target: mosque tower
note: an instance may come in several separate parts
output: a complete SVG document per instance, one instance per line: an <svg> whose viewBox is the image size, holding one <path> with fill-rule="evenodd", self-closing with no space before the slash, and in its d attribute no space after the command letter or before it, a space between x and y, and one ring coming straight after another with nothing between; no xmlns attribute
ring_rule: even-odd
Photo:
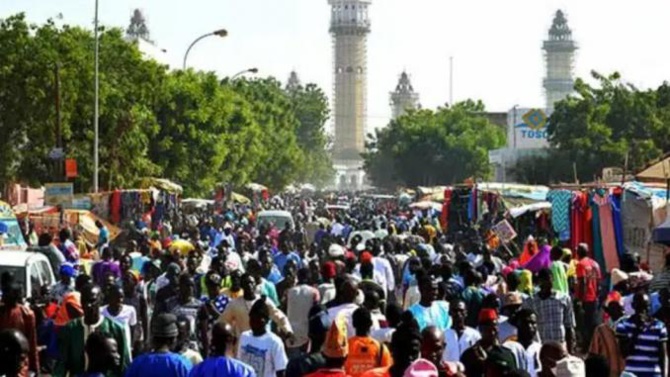
<svg viewBox="0 0 670 377"><path fill-rule="evenodd" d="M565 98L573 92L574 85L573 72L575 51L577 50L577 46L575 42L572 38L572 32L568 25L564 13L559 9L555 15L553 22L548 34L549 38L543 44L543 49L545 52L547 73L543 85L545 90L546 100L546 109L550 114L553 110L555 103Z"/></svg>
<svg viewBox="0 0 670 377"><path fill-rule="evenodd" d="M297 90L301 85L301 83L296 71L291 71L290 74L289 78L286 85L286 89L289 91Z"/></svg>
<svg viewBox="0 0 670 377"><path fill-rule="evenodd" d="M405 114L407 110L415 109L418 108L419 100L419 94L415 92L410 80L409 76L404 70L401 74L397 85L395 91L390 93L390 102L392 109L392 119L395 119Z"/></svg>
<svg viewBox="0 0 670 377"><path fill-rule="evenodd" d="M334 163L349 170L352 174L362 166L362 160L360 154L364 152L365 144L367 113L367 36L370 31L370 21L368 17L368 10L371 0L328 0L331 7L331 15L330 32L333 38L334 62L333 66L334 82L334 132L333 157ZM360 178L352 176L347 178L349 185L355 186L360 183Z"/></svg>

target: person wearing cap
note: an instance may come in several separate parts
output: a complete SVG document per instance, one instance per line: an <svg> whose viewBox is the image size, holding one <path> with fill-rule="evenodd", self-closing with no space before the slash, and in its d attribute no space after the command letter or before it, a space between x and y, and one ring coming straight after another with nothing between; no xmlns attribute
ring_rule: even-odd
<svg viewBox="0 0 670 377"><path fill-rule="evenodd" d="M535 377L540 367L539 354L542 344L536 340L537 336L537 316L532 310L524 308L518 311L510 320L518 331L516 340L508 340L502 345L512 351L515 357L516 363L518 368L526 371L531 377Z"/></svg>
<svg viewBox="0 0 670 377"><path fill-rule="evenodd" d="M211 341L212 353L204 361L193 368L188 377L211 377L216 376L239 377L256 377L256 372L248 365L236 359L234 354L236 339L232 328L229 324L219 323L215 323L212 329L212 343Z"/></svg>
<svg viewBox="0 0 670 377"><path fill-rule="evenodd" d="M349 349L346 326L342 321L334 321L331 325L327 333L321 352L325 360L325 366L310 374L307 374L306 377L351 377L345 370L344 366L349 354ZM287 377L294 377L288 374Z"/></svg>
<svg viewBox="0 0 670 377"><path fill-rule="evenodd" d="M281 338L268 330L268 326L270 319L270 307L266 302L266 298L262 297L254 302L249 312L249 322L250 330L245 331L241 334L237 354L237 358L241 361L251 366L257 373L258 377L284 377L288 361L284 347L284 343Z"/></svg>
<svg viewBox="0 0 670 377"><path fill-rule="evenodd" d="M538 278L540 289L537 293L524 302L524 307L532 309L537 314L538 322L538 328L542 342L555 341L565 344L568 352L572 351L574 343L574 334L575 320L573 312L573 305L570 296L562 294L553 290L553 281L551 271L545 268L539 271Z"/></svg>
<svg viewBox="0 0 670 377"><path fill-rule="evenodd" d="M665 376L667 371L666 361L668 334L666 326L660 321L649 315L650 300L648 294L642 291L637 291L633 298L634 315L620 319L616 325L616 333L622 355L625 359L625 372L629 372L639 376Z"/></svg>
<svg viewBox="0 0 670 377"><path fill-rule="evenodd" d="M504 347L494 347L487 352L486 353L486 359L484 363L484 376L489 377L505 377L510 375L517 370L516 364L516 360L512 354ZM466 375L470 377L470 375L466 370Z"/></svg>
<svg viewBox="0 0 670 377"><path fill-rule="evenodd" d="M179 334L176 315L168 313L165 313L155 316L151 324L151 328L153 348L152 352L143 354L136 358L126 371L125 377L145 377L150 376L173 377L187 377L192 368L191 362L182 355L172 352Z"/></svg>
<svg viewBox="0 0 670 377"><path fill-rule="evenodd" d="M511 318L516 314L523 304L523 298L519 292L512 291L506 294L503 298L502 302L501 315L499 319L499 339L502 344L509 340L517 340L517 328L512 323Z"/></svg>
<svg viewBox="0 0 670 377"><path fill-rule="evenodd" d="M63 263L59 270L59 274L60 280L51 287L49 295L51 301L61 304L63 298L66 294L74 291L74 283L73 278L76 274L75 268L69 263Z"/></svg>
<svg viewBox="0 0 670 377"><path fill-rule="evenodd" d="M466 326L467 310L465 303L462 300L458 299L451 302L450 309L450 314L453 323L451 328L445 330L445 348L442 360L449 362L459 362L464 352L478 342L481 338L480 332L473 328Z"/></svg>
<svg viewBox="0 0 670 377"><path fill-rule="evenodd" d="M479 313L478 317L479 331L481 335L481 339L463 353L460 360L465 367L467 377L483 377L486 370L486 362L488 355L492 353L504 355L506 360L511 360L510 367L516 369L516 364L513 353L509 350L501 346L498 340L498 316L495 310L491 309L482 309Z"/></svg>
<svg viewBox="0 0 670 377"><path fill-rule="evenodd" d="M586 376L585 365L584 361L576 356L568 355L568 356L560 360L556 364L556 377L579 377ZM642 375L638 375L638 377L642 377Z"/></svg>
<svg viewBox="0 0 670 377"><path fill-rule="evenodd" d="M337 272L335 263L331 261L326 261L321 267L322 283L318 285L318 289L321 300L321 304L325 304L335 299L336 294L336 290L334 282Z"/></svg>
<svg viewBox="0 0 670 377"><path fill-rule="evenodd" d="M589 349L590 354L602 355L608 361L610 372L609 377L619 377L625 366L624 360L619 347L615 332L617 322L624 316L622 298L619 292L613 291L608 294L604 304L604 309L608 316L607 322L603 323L596 327Z"/></svg>
<svg viewBox="0 0 670 377"><path fill-rule="evenodd" d="M98 332L116 341L121 358L121 371L130 363L129 347L127 346L125 329L122 325L102 315L100 308L102 293L100 287L88 283L81 288L81 304L84 313L83 317L70 320L59 332L58 347L61 355L56 364L53 375L57 376L76 375L85 372L86 362L84 355L85 343L89 333ZM121 376L120 372L109 373L108 376Z"/></svg>
<svg viewBox="0 0 670 377"><path fill-rule="evenodd" d="M433 276L424 270L421 270L416 274L421 297L419 302L411 306L409 310L413 315L418 324L421 331L428 326L434 326L443 331L451 327L451 318L449 315L449 305L443 301L436 301L438 293L438 282Z"/></svg>

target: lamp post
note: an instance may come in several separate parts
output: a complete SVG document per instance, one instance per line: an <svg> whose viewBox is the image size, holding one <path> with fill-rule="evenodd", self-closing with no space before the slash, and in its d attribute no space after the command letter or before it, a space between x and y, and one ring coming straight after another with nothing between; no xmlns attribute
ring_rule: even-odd
<svg viewBox="0 0 670 377"><path fill-rule="evenodd" d="M96 193L99 191L99 43L98 20L99 1L97 0L95 2L94 33L95 42L94 65L94 118L94 167L93 188L93 192Z"/></svg>
<svg viewBox="0 0 670 377"><path fill-rule="evenodd" d="M213 36L226 37L228 34L227 30L223 29L219 29L209 33L207 33L201 36L194 40L188 48L184 56L183 65L183 70L185 70L187 65L187 60L189 53L195 44L199 42L201 40L208 37Z"/></svg>
<svg viewBox="0 0 670 377"><path fill-rule="evenodd" d="M239 72L237 73L231 77L231 81L232 81L239 77L247 73L256 74L259 72L258 68L251 68Z"/></svg>

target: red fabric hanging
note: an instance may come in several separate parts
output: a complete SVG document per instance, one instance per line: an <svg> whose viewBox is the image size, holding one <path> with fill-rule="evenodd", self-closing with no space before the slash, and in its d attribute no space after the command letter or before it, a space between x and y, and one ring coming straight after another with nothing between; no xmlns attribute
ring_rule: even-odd
<svg viewBox="0 0 670 377"><path fill-rule="evenodd" d="M444 194L442 210L440 218L440 222L442 227L443 232L446 232L448 228L449 209L451 200L452 193L452 189L448 188L449 189L445 189Z"/></svg>
<svg viewBox="0 0 670 377"><path fill-rule="evenodd" d="M121 193L119 190L115 190L112 194L110 200L110 216L113 223L118 224L121 220L121 205L122 207L121 198Z"/></svg>

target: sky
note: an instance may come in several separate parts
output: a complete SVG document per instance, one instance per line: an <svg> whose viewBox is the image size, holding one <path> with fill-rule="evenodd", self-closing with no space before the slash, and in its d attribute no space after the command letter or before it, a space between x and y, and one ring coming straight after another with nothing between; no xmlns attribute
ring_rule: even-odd
<svg viewBox="0 0 670 377"><path fill-rule="evenodd" d="M620 72L624 79L641 88L656 87L670 76L670 51L668 47L670 0L647 0L640 2L621 0L373 0L369 11L373 29L368 38L368 129L386 126L390 118L389 95L403 70L408 72L424 108L435 108L449 101L449 56L454 58L454 100L481 99L489 111L506 111L516 105L523 107L542 107L544 103L542 80L545 74L541 47L557 8L564 11L579 47L575 63L575 76L588 78L592 69L602 73ZM138 7L144 12L152 37L160 48L166 49L171 66L180 68L184 53L191 42L200 35L222 27L230 31L227 39L209 38L196 45L189 56L188 67L215 71L221 75L232 75L249 67L258 67L262 76L273 76L285 82L292 70L297 71L303 83L314 82L332 96L332 40L328 32L330 9L326 0L100 0L100 23L109 26L127 27L132 11ZM39 23L62 14L64 23L93 27L94 0L0 0L0 18L23 11L30 21Z"/></svg>

